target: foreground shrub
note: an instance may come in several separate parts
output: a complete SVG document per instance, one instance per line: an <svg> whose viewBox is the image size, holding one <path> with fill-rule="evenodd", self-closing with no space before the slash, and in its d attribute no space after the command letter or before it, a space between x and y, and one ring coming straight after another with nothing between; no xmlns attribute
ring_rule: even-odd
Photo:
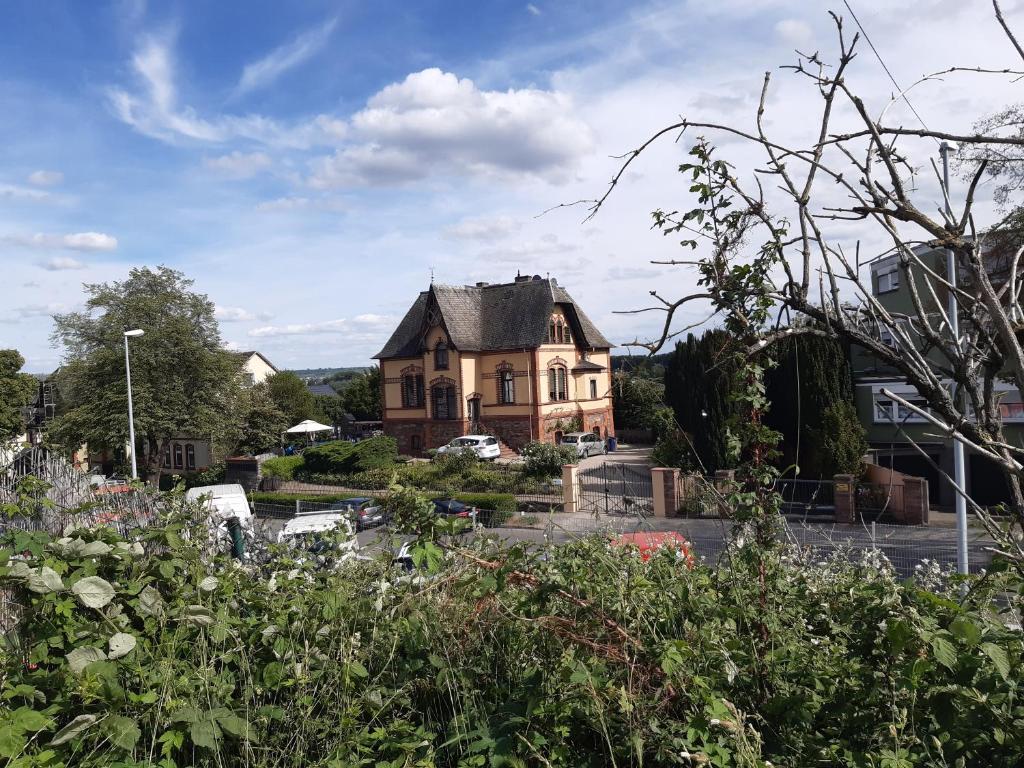
<svg viewBox="0 0 1024 768"><path fill-rule="evenodd" d="M560 476L564 465L577 463L579 459L577 450L571 447L536 441L528 444L520 452L524 462L526 473L543 478Z"/></svg>
<svg viewBox="0 0 1024 768"><path fill-rule="evenodd" d="M7 634L0 664L0 753L11 765L120 766L485 766L489 765L600 766L879 766L1018 766L1024 758L1021 633L1007 628L994 597L1013 610L1019 583L995 567L963 599L931 570L928 585L898 581L878 556L851 563L848 552L816 565L791 555L767 558L763 572L744 548L716 569L693 567L664 550L644 561L636 550L598 536L542 550L437 535L427 500L409 489L391 494L404 525L425 535L415 550L420 573L412 578L392 568L388 552L379 560L342 562L276 548L243 565L203 552L204 529L175 516L130 542L105 529L75 531L57 541L42 533L12 532L0 542L0 583L18 608L19 624Z"/></svg>

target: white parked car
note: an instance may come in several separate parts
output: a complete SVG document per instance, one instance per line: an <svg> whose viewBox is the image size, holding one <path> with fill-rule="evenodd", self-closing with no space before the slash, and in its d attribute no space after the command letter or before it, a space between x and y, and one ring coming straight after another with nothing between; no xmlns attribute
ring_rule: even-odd
<svg viewBox="0 0 1024 768"><path fill-rule="evenodd" d="M276 538L280 544L305 536L311 536L315 538L317 534L334 531L340 529L351 535L355 533L354 528L347 511L319 511L315 512L300 513L286 522Z"/></svg>
<svg viewBox="0 0 1024 768"><path fill-rule="evenodd" d="M253 528L253 516L245 490L240 484L221 484L217 485L195 487L188 490L185 495L186 501L203 503L210 514L210 523L219 546L235 546L230 532L231 525L229 521L236 519L242 531L242 536L251 535Z"/></svg>
<svg viewBox="0 0 1024 768"><path fill-rule="evenodd" d="M604 442L600 436L596 434L587 432L578 432L564 435L561 440L560 444L575 447L580 458L585 458L592 455L599 455L606 454L607 450Z"/></svg>
<svg viewBox="0 0 1024 768"><path fill-rule="evenodd" d="M478 458L489 460L497 459L500 455L500 448L497 438L489 435L469 435L456 438L446 445L438 449L438 454L453 453L461 451L473 451Z"/></svg>

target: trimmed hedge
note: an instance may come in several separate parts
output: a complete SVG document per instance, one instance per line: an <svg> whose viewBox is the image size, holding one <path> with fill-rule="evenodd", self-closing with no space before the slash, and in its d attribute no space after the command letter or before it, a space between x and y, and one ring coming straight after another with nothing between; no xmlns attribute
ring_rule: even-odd
<svg viewBox="0 0 1024 768"><path fill-rule="evenodd" d="M295 493L260 492L253 492L249 497L252 503L289 503L293 504L297 501L314 503L318 502L329 503L365 496L367 494L350 493L309 494Z"/></svg>
<svg viewBox="0 0 1024 768"><path fill-rule="evenodd" d="M398 459L397 443L393 437L381 436L354 443L343 441L334 441L307 450L303 453L304 469L310 473L339 474L352 474L372 470L388 468L394 466Z"/></svg>
<svg viewBox="0 0 1024 768"><path fill-rule="evenodd" d="M276 478L283 480L293 480L296 472L304 467L304 458L300 455L295 456L285 456L277 457L263 461L260 467L260 472L262 476Z"/></svg>
<svg viewBox="0 0 1024 768"><path fill-rule="evenodd" d="M515 498L512 494L496 493L466 493L458 492L452 494L452 498L465 504L483 510L506 512L512 512L516 510ZM432 495L433 499L438 497Z"/></svg>

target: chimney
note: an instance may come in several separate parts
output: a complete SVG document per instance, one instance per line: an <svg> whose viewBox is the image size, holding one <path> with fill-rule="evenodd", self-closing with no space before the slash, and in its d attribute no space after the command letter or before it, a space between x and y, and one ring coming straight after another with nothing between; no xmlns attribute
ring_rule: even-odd
<svg viewBox="0 0 1024 768"><path fill-rule="evenodd" d="M516 283L525 282L529 282L532 278L528 275L522 275L517 273L514 282Z"/></svg>
<svg viewBox="0 0 1024 768"><path fill-rule="evenodd" d="M475 283L475 287L480 288L485 287L489 285L489 283L485 281L479 281Z"/></svg>

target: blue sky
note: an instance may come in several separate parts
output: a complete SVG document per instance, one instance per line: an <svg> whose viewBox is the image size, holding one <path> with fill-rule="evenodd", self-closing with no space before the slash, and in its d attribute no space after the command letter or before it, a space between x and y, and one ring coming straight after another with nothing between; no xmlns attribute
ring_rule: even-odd
<svg viewBox="0 0 1024 768"><path fill-rule="evenodd" d="M50 314L80 306L82 283L122 279L132 266L166 264L182 270L217 303L224 340L235 348L258 348L282 368L367 363L433 270L439 282L502 281L522 272L549 273L564 283L611 338L620 343L655 332L658 317L614 313L644 305L653 286L671 296L693 287L694 275L649 265L649 260L676 256L677 246L649 231L650 210L679 206L683 186L674 170L687 145L660 145L639 163L602 216L584 225L578 209L536 215L553 205L598 194L615 169L612 159L682 113L749 124L764 71L792 59L792 49L835 48L824 5L792 0L520 3L136 2L95 3L10 1L0 34L0 292L0 347L20 348L33 372L53 369L61 354L49 344ZM955 35L966 56L987 64L996 35L986 1L856 2L857 12L899 76L908 82L948 63L933 40ZM978 88L949 84L915 96L919 111L961 124L1016 98L1016 86L1001 81ZM815 101L798 83L779 75L769 124L783 136L799 138ZM860 88L883 103L893 88L865 47L856 74ZM1005 2L1010 21L1024 21L1014 2Z"/></svg>

